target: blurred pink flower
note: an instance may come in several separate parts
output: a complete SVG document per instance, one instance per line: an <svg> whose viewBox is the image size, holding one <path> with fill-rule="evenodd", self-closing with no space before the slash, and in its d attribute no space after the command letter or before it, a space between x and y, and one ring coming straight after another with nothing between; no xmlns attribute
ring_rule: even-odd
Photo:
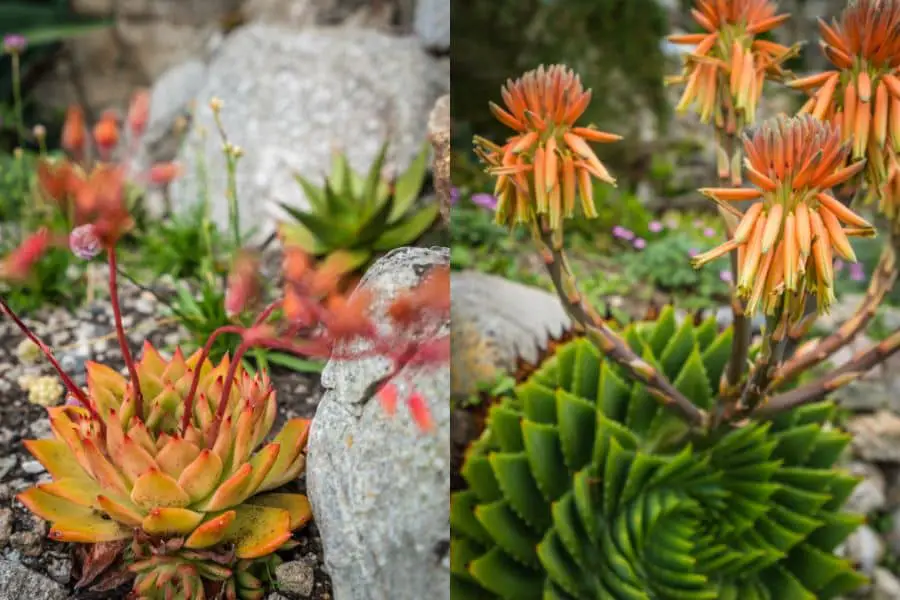
<svg viewBox="0 0 900 600"><path fill-rule="evenodd" d="M646 246L646 242L643 238L638 238L634 240L633 244L634 248L638 249L639 250L644 249Z"/></svg>
<svg viewBox="0 0 900 600"><path fill-rule="evenodd" d="M660 221L655 220L650 222L648 226L648 230L653 233L657 233L663 230L664 226Z"/></svg>
<svg viewBox="0 0 900 600"><path fill-rule="evenodd" d="M724 282L730 282L733 280L733 276L731 271L729 270L722 270L719 274L720 279Z"/></svg>

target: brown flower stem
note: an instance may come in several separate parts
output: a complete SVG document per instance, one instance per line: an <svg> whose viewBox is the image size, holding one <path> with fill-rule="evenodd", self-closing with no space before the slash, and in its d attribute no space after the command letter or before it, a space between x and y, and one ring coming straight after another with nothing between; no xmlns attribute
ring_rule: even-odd
<svg viewBox="0 0 900 600"><path fill-rule="evenodd" d="M181 435L184 436L191 420L194 400L198 387L201 374L202 366L209 356L213 345L220 335L229 333L240 334L245 330L242 327L231 325L221 327L213 331L208 338L206 343L202 349L197 363L194 368L191 386L187 395L184 400L183 411L181 426Z"/></svg>
<svg viewBox="0 0 900 600"><path fill-rule="evenodd" d="M107 252L108 257L110 298L113 312L116 331L123 358L126 364L135 396L135 413L142 423L143 421L143 400L139 377L127 339L124 328L118 294L117 279L117 261L115 247L110 245Z"/></svg>
<svg viewBox="0 0 900 600"><path fill-rule="evenodd" d="M585 332L589 340L606 356L624 368L632 377L648 386L650 393L662 403L675 409L692 425L703 427L708 426L709 416L707 412L699 408L683 395L656 369L633 352L624 340L609 328L583 300L570 270L563 250L554 242L552 233L544 226L539 233L539 240L547 269L562 304L567 313Z"/></svg>
<svg viewBox="0 0 900 600"><path fill-rule="evenodd" d="M878 307L893 287L897 279L896 252L892 245L886 244L865 296L854 314L848 319L834 332L818 341L812 348L786 361L774 375L773 386L778 386L790 381L799 374L826 360L843 347L853 341L857 335L865 329L875 315Z"/></svg>
<svg viewBox="0 0 900 600"><path fill-rule="evenodd" d="M736 288L732 284L732 297L731 301L732 315L732 325L734 333L730 357L726 369L726 383L725 398L731 398L737 396L739 385L742 381L747 364L751 335L751 320L746 314L744 302L736 295ZM723 130L717 130L717 140L730 161L739 147L739 141L736 135L728 133ZM740 185L740 164L736 165L730 164L728 177L723 178L724 182ZM734 281L737 281L739 270L737 253L730 253L731 269ZM732 227L726 222L729 241L733 234ZM737 165L737 180L735 184L735 173L731 172Z"/></svg>
<svg viewBox="0 0 900 600"><path fill-rule="evenodd" d="M776 368L782 362L786 345L786 338L783 334L778 340L775 336L779 323L780 318L769 318L767 325L768 330L764 335L762 348L759 356L754 365L737 405L737 414L752 412L758 405L770 383Z"/></svg>
<svg viewBox="0 0 900 600"><path fill-rule="evenodd" d="M228 399L236 376L237 370L245 353L254 345L245 340L238 346L233 357L224 381L222 392L217 408L215 418L210 427L209 433L206 442L207 448L212 448L217 437L228 403Z"/></svg>
<svg viewBox="0 0 900 600"><path fill-rule="evenodd" d="M99 417L89 397L74 382L63 369L47 345L35 334L31 330L15 313L8 305L4 299L0 296L0 310L8 316L25 336L37 346L51 364L54 369L60 377L67 391L77 399L91 414L95 418L99 420Z"/></svg>
<svg viewBox="0 0 900 600"><path fill-rule="evenodd" d="M900 349L900 331L896 331L887 338L881 342L872 346L867 350L858 354L850 361L841 367L818 380L773 397L767 402L762 404L754 411L753 415L760 418L770 418L780 413L802 405L823 399L830 393L846 385L862 376L872 368L883 362Z"/></svg>

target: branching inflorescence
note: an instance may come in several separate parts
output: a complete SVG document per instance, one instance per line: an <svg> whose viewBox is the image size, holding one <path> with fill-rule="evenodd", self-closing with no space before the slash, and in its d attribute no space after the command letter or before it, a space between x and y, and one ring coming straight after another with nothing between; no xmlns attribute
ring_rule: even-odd
<svg viewBox="0 0 900 600"><path fill-rule="evenodd" d="M900 331L857 354L842 366L789 390L798 375L823 362L863 330L896 280L896 209L891 190L897 176L893 123L900 49L894 35L900 22L900 3L886 0L853 1L838 24L822 26L825 53L839 69L791 82L791 87L817 91L798 117L781 115L753 124L765 79L794 77L780 66L796 50L756 38L785 21L771 2L698 0L693 15L706 33L675 36L673 42L698 45L686 58L682 110L697 101L703 121L713 121L722 148L718 174L732 185L699 190L716 204L727 223L728 239L692 260L696 268L727 254L735 261L734 324L720 331L713 318L701 324L677 322L670 308L656 321L631 324L620 332L604 321L580 294L564 250L563 221L575 217L576 180L584 218L595 217L590 178L615 183L586 142L610 142L619 137L576 125L591 94L565 66L541 67L507 83L501 94L509 111L490 105L496 117L516 132L502 147L476 136L476 150L496 182L498 223L529 227L561 302L583 338L564 345L508 397L495 398L483 436L471 447L461 474L470 488L454 495L450 511L454 537L453 583L462 597L519 598L672 597L694 585L691 597L739 597L747 589L760 598L775 591L793 596L830 598L859 585L865 579L830 553L860 523L858 518L835 517L855 483L833 468L847 437L826 429L833 407L824 399L900 350ZM835 258L856 262L851 238L876 236L876 227L839 199L834 189L857 185L882 198L880 208L894 229L860 309L831 335L794 347L818 316L835 302ZM672 473L697 473L711 467L725 470L702 481L720 491L725 506L759 525L741 525L702 500L688 502ZM819 501L804 508L803 525L782 510L810 490L799 489L814 479L823 484ZM741 477L766 479L775 486L727 483L733 473L717 455L739 445ZM751 344L749 318L762 311L766 320L759 344ZM685 557L677 570L658 570L648 563L673 564L678 553ZM685 542L666 547L651 541L685 534ZM796 565L818 563L818 579ZM724 524L731 535L703 537ZM753 500L746 504L739 497L752 489ZM711 454L687 459L696 448Z"/></svg>

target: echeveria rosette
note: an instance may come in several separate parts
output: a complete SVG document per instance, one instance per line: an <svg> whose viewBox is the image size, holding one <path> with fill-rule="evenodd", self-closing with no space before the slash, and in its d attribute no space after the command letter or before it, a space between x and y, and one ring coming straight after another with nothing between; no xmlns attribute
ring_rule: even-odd
<svg viewBox="0 0 900 600"><path fill-rule="evenodd" d="M834 299L834 254L853 263L857 261L848 237L875 235L875 228L831 195L830 189L855 176L864 166L864 160L846 165L851 151L849 142L843 142L838 128L807 115L791 118L779 117L768 120L744 134L745 174L755 188L707 188L700 190L738 218L738 224L728 242L693 258L694 266L700 266L731 251L738 252L737 294L747 302L747 312L753 314L761 306L769 316L785 310L792 319L802 317L807 293L815 294L819 311L827 311ZM737 201L755 201L743 214L729 203Z"/></svg>
<svg viewBox="0 0 900 600"><path fill-rule="evenodd" d="M755 121L757 108L766 79L781 79L785 74L781 65L796 53L797 47L788 47L756 37L780 26L789 18L789 14L777 14L776 4L768 0L698 0L691 12L696 22L705 31L698 33L672 35L668 38L673 43L694 45L695 49L685 55L683 74L667 79L668 83L684 83L685 89L675 110L684 112L694 105L703 123L714 122L720 145L718 165L720 178L727 178L730 173L735 184L740 183L740 148L725 148L721 133L733 136Z"/></svg>
<svg viewBox="0 0 900 600"><path fill-rule="evenodd" d="M597 214L593 198L593 177L614 186L615 180L590 147L589 142L608 143L620 140L620 136L600 131L590 126L575 126L590 103L591 91L584 89L579 77L570 69L562 65L554 65L546 68L542 65L514 81L509 80L501 91L505 109L491 102L490 109L496 118L517 132L501 146L480 137L475 138L476 152L497 179L494 192L497 202L497 223L513 226L518 223L533 224L537 218L547 216L551 230L561 231L563 218L573 218L578 200L585 218L595 218Z"/></svg>
<svg viewBox="0 0 900 600"><path fill-rule="evenodd" d="M900 46L900 0L855 0L848 5L838 20L833 19L831 24L819 19L823 52L835 68L790 82L789 86L809 92L810 98L800 111L831 122L840 127L845 141L852 141L852 159L867 158L867 167L860 179L867 189L867 200L879 199L881 211L891 220L896 220L900 213L900 162L897 157L900 152Z"/></svg>
<svg viewBox="0 0 900 600"><path fill-rule="evenodd" d="M276 394L265 374L252 377L240 366L225 408L225 417L212 444L207 445L229 363L227 358L215 366L207 359L203 364L191 416L182 435L182 415L200 353L185 359L179 350L168 361L147 343L136 366L144 399L142 421L135 416L135 396L130 381L109 367L92 362L87 367L88 395L95 415L82 405L68 405L47 409L54 438L25 441L27 449L48 470L54 481L34 486L17 497L31 511L51 523L50 538L60 541L91 543L130 539L136 529L152 536L183 539L185 550L202 550L233 543L237 559L250 559L268 555L290 540L292 531L310 519L310 507L304 495L280 493L261 494L293 480L303 470L309 421L291 418L269 444L262 446L276 418Z"/></svg>
<svg viewBox="0 0 900 600"><path fill-rule="evenodd" d="M866 580L832 552L864 519L841 510L858 479L832 468L850 437L826 426L834 407L826 403L804 406L767 423L752 422L699 436L686 436L687 426L649 394L645 386L632 383L589 342L581 338L565 345L508 398L500 400L491 410L485 434L471 447L462 473L469 487L451 498L451 596L455 599L549 600L640 599L829 599L853 589ZM688 319L679 325L670 308L656 322L632 324L623 332L633 350L658 367L698 405L709 409L730 352L732 330L719 333L713 318L695 327Z"/></svg>
<svg viewBox="0 0 900 600"><path fill-rule="evenodd" d="M132 595L135 600L163 600L176 599L205 600L213 598L227 600L260 600L266 596L266 590L273 583L275 568L283 562L275 553L261 558L235 560L233 550L192 550L183 548L183 540L176 539L167 541L147 539L136 536L127 552L130 571L136 575Z"/></svg>

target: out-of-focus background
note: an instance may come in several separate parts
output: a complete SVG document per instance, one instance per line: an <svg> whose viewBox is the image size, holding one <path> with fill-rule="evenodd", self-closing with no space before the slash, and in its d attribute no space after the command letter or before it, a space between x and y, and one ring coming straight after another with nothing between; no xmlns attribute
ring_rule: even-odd
<svg viewBox="0 0 900 600"><path fill-rule="evenodd" d="M685 0L454 0L452 42L453 177L455 201L451 218L454 314L454 365L465 364L486 378L515 369L519 358L533 359L550 340L565 331L567 320L550 292L552 288L526 231L509 232L493 223L493 182L482 171L471 148L473 134L502 142L511 132L488 111L488 102L503 103L499 91L504 82L542 64L564 63L580 75L585 87L593 89L593 102L582 121L625 137L622 142L592 146L618 181L618 188L595 185L598 219L568 222L566 242L581 289L594 305L623 321L642 317L671 302L679 313L715 314L723 327L731 321L728 294L732 274L726 257L695 271L689 264L690 257L720 244L724 233L720 217L698 188L716 184L714 132L691 112L679 116L673 112L684 86L664 87L663 77L681 72L681 53L690 48L667 43L665 35L700 31L689 12L693 2ZM866 478L850 504L870 516L869 523L852 536L845 549L869 573L877 572L883 589L866 591L880 598L900 598L900 473L900 428L896 424L874 432L861 415L886 407L900 415L900 371L889 364L838 394L856 437L853 470ZM801 54L786 65L798 75L827 68L819 48L817 17L836 17L847 4L846 0L784 0L775 4L793 17L770 35L786 46L805 39ZM836 263L838 302L831 315L818 321L818 333L831 331L854 311L880 253L880 240L854 241L859 265ZM778 83L767 83L758 119L799 109L806 97ZM868 336L877 340L900 322L899 297L896 290L878 314ZM454 370L454 395L472 394L475 384ZM862 339L834 360L838 364L872 339ZM529 287L508 289L497 279L484 279L484 273ZM503 308L502 297L516 300L516 309Z"/></svg>
<svg viewBox="0 0 900 600"><path fill-rule="evenodd" d="M239 180L246 230L256 226L268 231L275 202L305 204L292 172L318 177L328 169L332 149L344 150L355 169L367 169L385 138L391 141L389 166L402 171L421 148L429 113L437 97L449 90L449 25L446 2L427 0L109 0L0 1L0 32L25 34L30 45L22 57L22 87L28 124L44 123L53 147L66 106L76 102L84 107L89 124L111 109L123 115L131 94L141 86L153 89L150 131L138 152L140 162L178 159L186 163L185 176L170 195L176 209L197 201L197 145L204 145L214 193L225 187L220 145L207 103L214 96L224 101L223 123L232 141L244 149ZM0 59L0 148L6 155L16 143L10 56ZM214 204L213 213L220 225L227 221L225 207Z"/></svg>

